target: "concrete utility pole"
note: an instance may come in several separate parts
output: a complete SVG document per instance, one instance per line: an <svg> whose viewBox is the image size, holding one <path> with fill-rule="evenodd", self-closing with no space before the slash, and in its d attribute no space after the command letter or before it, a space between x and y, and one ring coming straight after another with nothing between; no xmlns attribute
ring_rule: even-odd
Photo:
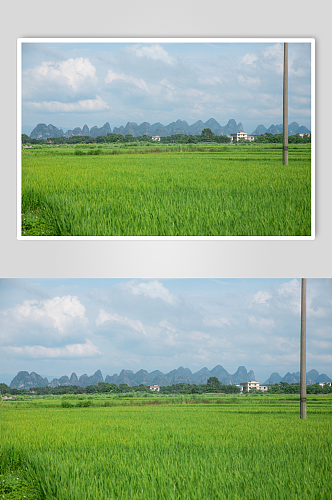
<svg viewBox="0 0 332 500"><path fill-rule="evenodd" d="M300 361L300 419L306 419L306 278L302 278L301 303L301 338Z"/></svg>
<svg viewBox="0 0 332 500"><path fill-rule="evenodd" d="M288 166L288 43L284 43L284 65L283 88L283 164Z"/></svg>

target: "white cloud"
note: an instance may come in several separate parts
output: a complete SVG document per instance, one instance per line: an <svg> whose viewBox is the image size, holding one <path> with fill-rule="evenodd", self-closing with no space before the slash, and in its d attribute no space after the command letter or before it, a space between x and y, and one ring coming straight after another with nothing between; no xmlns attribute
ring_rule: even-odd
<svg viewBox="0 0 332 500"><path fill-rule="evenodd" d="M252 325L257 326L261 328L272 328L276 326L273 318L265 319L267 318L257 317L253 316L255 315L250 315L249 318L249 323Z"/></svg>
<svg viewBox="0 0 332 500"><path fill-rule="evenodd" d="M60 359L67 358L87 358L99 356L101 353L98 349L90 340L86 339L85 344L69 344L63 347L47 347L39 345L29 346L29 345L22 347L7 346L4 350L10 354L27 358L56 358Z"/></svg>
<svg viewBox="0 0 332 500"><path fill-rule="evenodd" d="M9 317L18 323L31 322L39 323L44 320L48 320L59 332L63 332L77 319L85 325L89 322L85 316L86 310L77 297L68 295L69 296L55 297L51 299L41 301L35 300L26 300L22 303L0 314Z"/></svg>
<svg viewBox="0 0 332 500"><path fill-rule="evenodd" d="M242 62L242 63L246 65L250 65L255 66L254 63L258 58L256 55L252 54L246 53L244 57L243 55Z"/></svg>
<svg viewBox="0 0 332 500"><path fill-rule="evenodd" d="M136 78L128 75L116 73L110 69L109 69L107 74L105 78L105 84L110 84L115 81L120 80L124 81L124 82L132 84L137 87L148 92L149 91L145 81L142 79Z"/></svg>
<svg viewBox="0 0 332 500"><path fill-rule="evenodd" d="M296 116L297 113L297 116L302 118L302 117L306 118L311 116L311 110L310 108L306 109L299 109L289 106L289 113L291 113Z"/></svg>
<svg viewBox="0 0 332 500"><path fill-rule="evenodd" d="M243 83L246 85L251 86L256 86L261 84L261 81L259 77L253 78L254 77L245 76L240 74L238 77L238 82Z"/></svg>
<svg viewBox="0 0 332 500"><path fill-rule="evenodd" d="M323 349L323 350L328 352L332 352L332 342L330 341L316 340L314 339L310 341L310 344L314 347L318 348L319 349Z"/></svg>
<svg viewBox="0 0 332 500"><path fill-rule="evenodd" d="M174 333L176 332L176 328L175 328L165 319L161 321L160 320L159 325L163 328L164 328L170 332Z"/></svg>
<svg viewBox="0 0 332 500"><path fill-rule="evenodd" d="M23 73L37 82L44 82L51 81L63 85L67 85L76 91L88 80L94 84L98 84L98 79L96 76L96 68L93 66L88 58L79 57L81 58L69 59L65 61L56 62L52 61L42 62L41 65L35 67Z"/></svg>
<svg viewBox="0 0 332 500"><path fill-rule="evenodd" d="M226 325L231 326L231 323L225 318L222 317L217 319L211 318L205 318L203 319L203 323L207 326L218 327L216 328L223 327Z"/></svg>
<svg viewBox="0 0 332 500"><path fill-rule="evenodd" d="M165 96L165 92L166 92L168 97L171 97L175 95L176 91L176 87L169 82L166 78L165 78L160 81L161 88L157 86L155 88L156 93L160 93L161 91Z"/></svg>
<svg viewBox="0 0 332 500"><path fill-rule="evenodd" d="M48 101L38 102L28 101L26 104L27 107L32 109L50 112L90 112L101 111L109 108L106 102L104 102L98 95L96 99L81 100L77 102L67 103L56 101Z"/></svg>
<svg viewBox="0 0 332 500"><path fill-rule="evenodd" d="M306 97L293 95L294 96L290 96L290 101L294 101L296 103L303 104L307 104L309 105L311 101L311 99L310 97Z"/></svg>
<svg viewBox="0 0 332 500"><path fill-rule="evenodd" d="M140 58L143 57L154 60L160 60L169 65L174 65L176 61L173 57L171 57L168 53L162 46L158 44L147 46L137 46L132 47L132 50L135 55Z"/></svg>
<svg viewBox="0 0 332 500"><path fill-rule="evenodd" d="M313 354L309 352L307 354L307 362L309 362L312 364L316 364L316 366L325 365L331 367L332 365L332 355L330 354Z"/></svg>
<svg viewBox="0 0 332 500"><path fill-rule="evenodd" d="M111 322L115 322L123 325L128 326L133 329L144 334L146 334L144 327L141 321L137 320L133 320L127 317L123 317L117 314L108 313L101 309L96 320L96 326L100 326L106 322L110 321Z"/></svg>
<svg viewBox="0 0 332 500"><path fill-rule="evenodd" d="M268 353L260 355L259 357L263 366L265 365L270 367L271 366L278 366L276 365L283 366L285 370L287 366L291 366L292 370L293 368L299 365L299 361L300 357L298 349L293 352L289 354L284 353L280 355L278 354L270 354Z"/></svg>
<svg viewBox="0 0 332 500"><path fill-rule="evenodd" d="M168 289L163 286L164 285L157 280L156 280L145 283L145 282L138 283L134 281L129 282L123 285L122 284L122 288L127 289L131 294L136 295L142 295L154 299L158 298L164 301L169 304L174 305L178 300L175 296L170 293Z"/></svg>
<svg viewBox="0 0 332 500"><path fill-rule="evenodd" d="M283 72L283 46L279 43L276 44L272 46L270 46L263 52L264 60L264 65L269 64L267 65L272 65L272 66L278 74L282 74Z"/></svg>
<svg viewBox="0 0 332 500"><path fill-rule="evenodd" d="M198 89L192 88L188 88L185 93L189 96L191 97L200 98L207 96L207 94L203 91Z"/></svg>
<svg viewBox="0 0 332 500"><path fill-rule="evenodd" d="M219 84L223 85L223 83L221 79L217 76L209 77L205 77L201 76L198 78L198 82L201 84L206 85L214 85Z"/></svg>
<svg viewBox="0 0 332 500"><path fill-rule="evenodd" d="M300 282L296 279L294 279L290 281L282 284L278 289L278 293L280 296L287 297L299 297L300 291Z"/></svg>
<svg viewBox="0 0 332 500"><path fill-rule="evenodd" d="M255 295L253 301L255 303L259 304L263 304L268 306L270 305L266 302L272 298L272 296L269 292L265 291L258 291Z"/></svg>
<svg viewBox="0 0 332 500"><path fill-rule="evenodd" d="M277 58L279 58L283 56L283 46L279 43L276 44L271 46L270 46L265 49L263 53L264 57L272 59Z"/></svg>

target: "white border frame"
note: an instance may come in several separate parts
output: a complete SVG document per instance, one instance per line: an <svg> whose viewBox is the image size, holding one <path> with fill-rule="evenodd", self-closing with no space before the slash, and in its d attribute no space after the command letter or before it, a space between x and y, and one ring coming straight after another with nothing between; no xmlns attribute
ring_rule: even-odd
<svg viewBox="0 0 332 500"><path fill-rule="evenodd" d="M146 38L134 37L132 38L17 38L17 45L17 240L25 240L92 240L100 241L115 240L141 240L146 241L153 240L157 241L168 240L176 241L185 240L203 241L214 240L245 240L315 240L315 234L315 120L315 38L289 38L285 37L275 38L156 38ZM22 43L164 43L279 43L285 43L311 43L311 136L314 140L311 144L311 236L305 236L21 236L21 149L22 119Z"/></svg>

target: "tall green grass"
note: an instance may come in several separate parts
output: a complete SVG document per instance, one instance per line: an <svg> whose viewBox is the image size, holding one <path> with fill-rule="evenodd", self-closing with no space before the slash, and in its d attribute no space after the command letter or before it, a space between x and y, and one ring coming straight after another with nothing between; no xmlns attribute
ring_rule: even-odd
<svg viewBox="0 0 332 500"><path fill-rule="evenodd" d="M288 167L282 165L279 149L230 147L210 152L206 146L204 152L164 152L160 154L83 155L61 154L61 150L53 155L43 152L22 154L22 235L89 236L305 236L311 235L311 182L310 149L306 147L290 149Z"/></svg>
<svg viewBox="0 0 332 500"><path fill-rule="evenodd" d="M311 411L315 399L308 398L308 419L304 421L299 419L299 403L296 398L229 398L231 404L191 404L127 407L54 408L20 409L1 405L1 439L0 444L2 469L20 467L28 470L39 498L66 500L91 499L218 499L330 499L332 492L331 473L332 437L331 398L323 397L316 404L316 412ZM277 405L268 403L274 400L279 401Z"/></svg>

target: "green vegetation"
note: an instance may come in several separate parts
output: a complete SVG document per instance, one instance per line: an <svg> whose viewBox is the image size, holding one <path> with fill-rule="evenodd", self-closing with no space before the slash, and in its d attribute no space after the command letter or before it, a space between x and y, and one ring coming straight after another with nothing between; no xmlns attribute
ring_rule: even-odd
<svg viewBox="0 0 332 500"><path fill-rule="evenodd" d="M282 146L278 144L241 145L173 144L109 144L52 145L38 146L22 150L22 236L290 236L307 236L311 234L311 154L310 145L291 145L289 149L289 167L282 166Z"/></svg>
<svg viewBox="0 0 332 500"><path fill-rule="evenodd" d="M136 404L127 396L121 400L118 396L89 396L86 400L70 394L64 399L42 401L37 407L32 400L21 405L8 401L0 403L0 465L2 498L21 499L93 500L126 499L244 499L330 499L332 492L331 467L332 445L332 396L308 396L308 420L301 420L299 414L299 396L228 396L211 398L207 401L205 396L163 396L164 404L154 405L155 397L137 398ZM92 403L88 408L76 403L85 401ZM119 402L116 406L111 404L115 399ZM53 408L46 403L59 405Z"/></svg>
<svg viewBox="0 0 332 500"><path fill-rule="evenodd" d="M22 134L22 144L27 145L39 145L54 144L58 145L71 144L102 144L113 143L121 144L130 143L134 145L145 143L155 143L150 136L145 135L143 136L135 137L129 134L124 136L121 134L109 133L106 135L94 138L89 136L74 136L69 138L63 137L51 138L46 140L42 139L31 139L27 134ZM196 144L204 142L225 143L231 143L230 137L223 135L215 135L208 127L202 131L201 135L194 136L185 134L177 134L160 138L160 144L167 144L181 143L185 144ZM255 142L264 143L283 143L283 134L277 134L273 135L270 133L255 136ZM311 144L311 135L302 137L297 134L288 136L288 144ZM251 145L252 141L241 140L240 143Z"/></svg>
<svg viewBox="0 0 332 500"><path fill-rule="evenodd" d="M117 385L113 383L100 382L96 385L90 385L85 387L81 387L76 385L61 385L53 388L49 386L31 388L30 390L19 389L11 388L4 383L0 383L0 394L8 396L17 396L16 400L29 398L34 394L37 396L59 396L69 394L74 395L95 394L101 394L124 395L140 397L144 393L160 397L162 395L189 395L214 393L231 394L240 394L240 388L235 385L227 385L223 384L215 377L211 377L207 380L207 384L198 384L178 383L173 385L160 387L160 392L150 390L148 386L143 384L131 387L126 384ZM256 389L251 389L250 393L261 394L300 394L300 383L287 384L283 382L268 386L268 391L264 392ZM326 384L322 387L318 383L306 386L307 394L332 394L332 387Z"/></svg>

